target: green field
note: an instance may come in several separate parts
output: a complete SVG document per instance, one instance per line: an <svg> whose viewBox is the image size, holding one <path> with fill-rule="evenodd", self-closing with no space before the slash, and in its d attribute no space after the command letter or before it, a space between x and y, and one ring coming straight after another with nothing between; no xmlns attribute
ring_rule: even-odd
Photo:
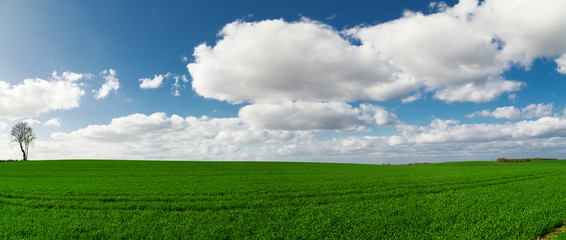
<svg viewBox="0 0 566 240"><path fill-rule="evenodd" d="M402 166L346 164L254 162L169 162L147 161L76 161L0 162L0 239L36 238L43 239L94 238L209 239L424 239L535 239L566 221L566 161L559 160L521 163L465 162Z"/></svg>

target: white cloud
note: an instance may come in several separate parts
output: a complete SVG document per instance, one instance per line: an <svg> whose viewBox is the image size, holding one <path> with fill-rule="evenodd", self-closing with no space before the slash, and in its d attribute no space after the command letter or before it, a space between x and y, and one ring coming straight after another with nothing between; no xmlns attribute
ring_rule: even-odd
<svg viewBox="0 0 566 240"><path fill-rule="evenodd" d="M478 111L469 115L466 117L473 118L477 116L486 117L492 117L500 119L525 119L538 117L551 116L553 108L553 103L547 104L541 104L531 104L527 106L522 109L517 109L516 107L512 106L501 107L497 108L493 111L486 110Z"/></svg>
<svg viewBox="0 0 566 240"><path fill-rule="evenodd" d="M549 116L552 114L553 107L552 103L548 104L544 104L540 103L541 104L531 104L522 109L521 112L522 118L531 118Z"/></svg>
<svg viewBox="0 0 566 240"><path fill-rule="evenodd" d="M59 138L72 136L83 137L94 140L109 141L113 142L132 141L139 140L144 134L157 133L165 134L171 131L176 131L184 129L187 125L184 123L184 119L174 114L171 118L167 118L164 113L156 113L149 116L141 114L135 114L124 117L113 119L109 125L90 125L87 127L66 135L62 135L57 133L52 136L55 138Z"/></svg>
<svg viewBox="0 0 566 240"><path fill-rule="evenodd" d="M406 97L402 99L402 103L408 103L413 102L421 98L421 93L419 92L416 93L410 96Z"/></svg>
<svg viewBox="0 0 566 240"><path fill-rule="evenodd" d="M258 103L246 106L240 109L239 115L240 119L256 129L287 130L304 130L327 131L339 131L343 132L358 131L366 131L371 130L371 125L372 117L366 112L364 108L354 108L350 105L340 102L325 102L287 101L282 103Z"/></svg>
<svg viewBox="0 0 566 240"><path fill-rule="evenodd" d="M21 84L12 86L10 83L0 81L0 118L5 118L13 120L30 117L34 117L46 112L57 110L66 110L78 107L80 99L85 93L81 86L76 81L80 79L77 74L67 72L60 76L54 75L53 80L33 79L25 79Z"/></svg>
<svg viewBox="0 0 566 240"><path fill-rule="evenodd" d="M206 117L197 118L193 117L183 118L177 115L173 115L169 117L164 113L155 113L151 115L135 114L127 116L113 119L109 125L89 125L88 127L69 133L53 133L52 138L59 140L75 140L79 139L100 142L123 143L143 141L148 141L157 143L171 141L187 141L200 140L213 139L225 132L238 132L244 134L256 131L237 118L220 118L210 119ZM254 140L240 138L236 143L243 143L256 142ZM273 136L282 134L272 134L277 131L256 130L259 132L269 132ZM220 142L226 142L225 139Z"/></svg>
<svg viewBox="0 0 566 240"><path fill-rule="evenodd" d="M406 12L402 18L373 26L361 27L349 30L349 34L360 39L364 45L368 45L384 59L390 59L396 67L419 78L424 79L427 86L434 88L449 86L455 84L459 85L486 79L490 76L499 76L507 66L505 62L499 61L496 57L498 50L497 45L489 41L492 33L470 23L468 16L478 6L471 1L461 1L457 5L451 8L445 8L443 12L427 15L417 12Z"/></svg>
<svg viewBox="0 0 566 240"><path fill-rule="evenodd" d="M517 63L528 68L534 59L562 56L566 50L566 16L562 13L566 3L560 0L522 1L487 0L480 3L476 0L463 0L451 7L440 1L429 5L438 12L430 14L406 11L401 18L372 26L364 25L339 32L327 25L306 19L295 22L286 22L282 20L267 20L256 22L234 22L226 25L219 34L220 38L215 45L200 44L194 51L195 62L187 65L193 80L193 89L201 96L235 103L274 100L343 101L372 100L383 101L404 96L418 90L435 93L436 98L449 102L489 102L503 94L517 91L524 85L520 82L502 79L502 75ZM564 57L559 57L557 71L563 71ZM403 99L408 102L415 100L413 96ZM362 42L353 45L350 40Z"/></svg>
<svg viewBox="0 0 566 240"><path fill-rule="evenodd" d="M51 126L60 127L61 123L60 118L58 117L56 118L54 118L50 119L44 123L44 126Z"/></svg>
<svg viewBox="0 0 566 240"><path fill-rule="evenodd" d="M189 81L186 76L186 75L182 74L184 75L173 75L173 79L175 80L171 89L171 94L174 96L181 96L179 89L184 88L185 88L185 83L186 85Z"/></svg>
<svg viewBox="0 0 566 240"><path fill-rule="evenodd" d="M152 89L159 88L162 84L162 83L165 78L164 76L160 74L161 75L155 75L153 79L146 78L142 78L138 80L141 82L143 82L138 86L143 89Z"/></svg>
<svg viewBox="0 0 566 240"><path fill-rule="evenodd" d="M496 80L489 79L488 81L482 82L467 83L467 84L448 87L436 91L434 97L447 102L473 102L478 103L491 101L503 93L508 92L518 91L523 84L520 82L504 80L500 79Z"/></svg>
<svg viewBox="0 0 566 240"><path fill-rule="evenodd" d="M485 160L500 157L528 157L535 153L540 157L556 157L566 153L563 147L566 142L566 118L558 117L544 117L534 120L526 120L515 123L495 124L461 124L457 121L436 119L427 126L416 126L399 123L395 125L396 134L388 136L357 136L337 137L330 139L319 139L307 131L269 130L253 128L238 118L222 118L166 116L163 112L150 115L136 114L114 119L108 125L93 125L68 133L52 133L53 141L37 141L33 157L46 159L69 158L109 158L142 159L215 160L264 160L358 162L372 163L387 162L395 163L458 160Z"/></svg>
<svg viewBox="0 0 566 240"><path fill-rule="evenodd" d="M442 1L438 1L440 2L430 2L429 4L429 8L432 10L437 10L439 12L443 12L447 10L448 9L448 5L444 2Z"/></svg>
<svg viewBox="0 0 566 240"><path fill-rule="evenodd" d="M47 158L83 158L87 157L100 158L155 159L208 159L217 160L239 158L248 154L240 155L233 152L238 150L240 144L292 142L298 139L308 139L311 134L301 131L292 131L252 129L238 118L218 118L214 119L189 117L183 118L177 115L167 116L163 113L155 113L151 115L136 114L114 119L107 125L93 125L68 133L55 133L51 135L55 141L37 143L38 155Z"/></svg>
<svg viewBox="0 0 566 240"><path fill-rule="evenodd" d="M555 117L543 117L536 120L502 124L461 124L457 121L435 119L427 126L397 125L398 135L386 137L351 137L334 139L335 150L342 153L342 156L360 154L367 158L371 156L378 158L384 155L386 160L395 162L393 159L402 159L414 162L432 161L483 160L493 159L499 157L559 157L566 153L562 146L566 143L566 119ZM318 144L321 149L325 144Z"/></svg>
<svg viewBox="0 0 566 240"><path fill-rule="evenodd" d="M247 129L243 130L225 130L219 131L214 139L213 143L218 144L228 145L247 144L259 143L259 144L279 142L289 142L297 138L303 137L309 135L308 133L299 131L300 132L296 132L284 130L274 130L252 129Z"/></svg>
<svg viewBox="0 0 566 240"><path fill-rule="evenodd" d="M566 2L559 0L519 1L493 0L486 0L474 13L474 22L490 32L504 43L503 49L499 52L497 57L502 60L520 64L528 68L534 59L542 57L553 57L561 55L566 52L566 29L563 27L566 23L566 16L563 12L566 7Z"/></svg>
<svg viewBox="0 0 566 240"><path fill-rule="evenodd" d="M8 127L8 123L4 122L0 122L0 130L6 129Z"/></svg>
<svg viewBox="0 0 566 240"><path fill-rule="evenodd" d="M116 70L112 69L108 69L101 72L101 73L106 81L101 87L99 90L92 90L93 93L95 93L94 98L97 99L103 99L107 97L111 91L115 91L119 89L120 86L118 78L115 76L117 75Z"/></svg>
<svg viewBox="0 0 566 240"><path fill-rule="evenodd" d="M86 74L70 72L68 71L64 72L59 76L55 70L52 74L52 78L61 81L65 81L74 82L79 80L83 78L90 78L91 76L90 74Z"/></svg>
<svg viewBox="0 0 566 240"><path fill-rule="evenodd" d="M142 89L153 89L158 88L162 86L164 81L170 78L172 78L174 81L171 88L171 95L176 96L181 96L179 89L185 88L185 86L189 81L186 75L179 75L168 72L164 75L160 74L158 75L154 75L153 79L147 78L142 78L138 80L141 82L140 87Z"/></svg>
<svg viewBox="0 0 566 240"><path fill-rule="evenodd" d="M405 95L421 87L421 83L410 75L398 72L391 68L389 63L383 60L366 46L355 46L341 36L341 33L327 25L306 19L296 22L286 22L282 20L268 20L257 22L234 22L225 26L220 33L221 38L214 47L203 44L194 49L195 62L187 66L193 81L193 89L202 96L232 102L255 102L265 100L351 101L360 99L385 100Z"/></svg>
<svg viewBox="0 0 566 240"><path fill-rule="evenodd" d="M390 125L397 122L397 116L388 112L383 109L378 109L376 112L375 116L375 120L378 125L383 126Z"/></svg>
<svg viewBox="0 0 566 240"><path fill-rule="evenodd" d="M390 126L402 123L398 120L398 119L396 115L393 113L388 112L385 108L380 106L367 104L361 104L360 107L363 111L365 113L373 113L373 118L375 122L378 126Z"/></svg>
<svg viewBox="0 0 566 240"><path fill-rule="evenodd" d="M474 142L519 140L523 139L557 137L566 137L566 119L562 118L548 117L543 117L533 121L529 121L525 120L517 123L495 124L449 124L439 127L432 124L430 128L421 128L406 136L411 137L417 143L447 143L464 142L469 143Z"/></svg>
<svg viewBox="0 0 566 240"><path fill-rule="evenodd" d="M30 126L33 126L37 124L38 126L41 122L39 120L31 119L26 119L22 121L26 123Z"/></svg>
<svg viewBox="0 0 566 240"><path fill-rule="evenodd" d="M514 104L517 98L517 94L516 93L512 93L508 95L508 99L512 101Z"/></svg>
<svg viewBox="0 0 566 240"><path fill-rule="evenodd" d="M556 59L555 60L557 66L556 70L560 73L562 74L566 74L566 54L563 54L563 55Z"/></svg>

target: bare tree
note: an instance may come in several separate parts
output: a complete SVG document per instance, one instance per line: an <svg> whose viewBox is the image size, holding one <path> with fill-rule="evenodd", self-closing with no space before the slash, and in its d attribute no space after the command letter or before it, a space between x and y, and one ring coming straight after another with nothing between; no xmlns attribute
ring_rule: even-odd
<svg viewBox="0 0 566 240"><path fill-rule="evenodd" d="M21 150L23 154L23 161L27 161L28 160L29 150L29 146L36 138L35 133L34 135L33 130L27 123L23 122L19 122L21 123L18 123L12 128L11 133L14 139L13 140L14 142L18 142Z"/></svg>

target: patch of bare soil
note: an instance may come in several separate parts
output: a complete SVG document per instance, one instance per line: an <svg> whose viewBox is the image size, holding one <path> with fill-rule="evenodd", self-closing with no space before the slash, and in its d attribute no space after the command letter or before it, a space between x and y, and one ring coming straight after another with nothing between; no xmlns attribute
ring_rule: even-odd
<svg viewBox="0 0 566 240"><path fill-rule="evenodd" d="M559 226L554 229L549 233L543 236L537 238L537 240L551 240L553 239L557 236L562 233L566 233L566 223L563 223L563 224Z"/></svg>

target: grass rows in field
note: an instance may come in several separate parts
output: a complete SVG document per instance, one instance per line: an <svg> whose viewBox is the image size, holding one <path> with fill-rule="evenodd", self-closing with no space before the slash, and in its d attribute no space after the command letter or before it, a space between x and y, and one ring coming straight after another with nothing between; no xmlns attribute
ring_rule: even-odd
<svg viewBox="0 0 566 240"><path fill-rule="evenodd" d="M533 239L549 231L566 220L566 163L559 161L520 163L455 163L406 166L381 166L338 164L282 163L197 163L98 161L71 161L65 162L7 163L0 168L0 238L46 238L67 239L71 238L112 239L138 238L173 239L195 238L200 239L450 239Z"/></svg>
<svg viewBox="0 0 566 240"><path fill-rule="evenodd" d="M140 195L132 194L123 195L111 194L78 194L68 193L63 195L34 193L30 195L20 195L4 193L0 193L0 203L33 208L60 208L94 210L99 209L146 210L151 209L169 211L197 211L243 209L258 208L274 208L285 206L326 205L341 202L349 202L386 199L414 195L435 194L460 190L464 189L468 191L474 188L482 188L487 186L514 183L549 177L560 174L559 170L542 175L528 174L495 178L482 180L475 180L454 181L449 184L445 182L438 182L430 184L423 184L415 183L405 188L398 186L372 186L358 187L320 192L305 191L279 191L275 190L243 194L239 192L231 193L212 193L204 194L192 193L162 196L144 194Z"/></svg>

